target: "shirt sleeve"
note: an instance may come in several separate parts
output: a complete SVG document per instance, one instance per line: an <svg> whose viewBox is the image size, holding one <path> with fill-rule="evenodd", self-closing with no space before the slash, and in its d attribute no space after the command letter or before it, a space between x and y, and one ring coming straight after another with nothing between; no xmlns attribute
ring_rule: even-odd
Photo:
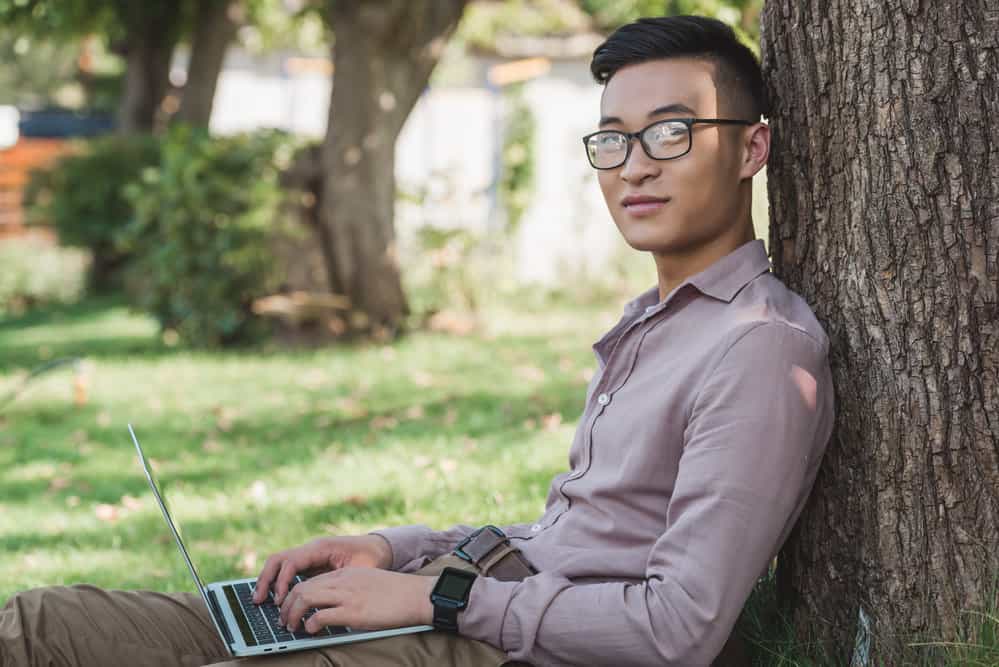
<svg viewBox="0 0 999 667"><path fill-rule="evenodd" d="M478 528L467 525L456 525L446 530L436 531L424 525L409 525L379 529L370 534L379 535L389 543L393 556L392 564L390 569L402 572L411 572L417 570L431 560L452 551L459 542ZM526 524L499 527L508 535L514 530L526 526Z"/></svg>
<svg viewBox="0 0 999 667"><path fill-rule="evenodd" d="M459 617L460 633L502 648L512 659L541 664L605 664L697 666L710 664L720 651L754 585L789 532L813 484L818 465L833 426L833 392L825 344L783 323L758 324L731 345L698 392L684 435L684 448L667 510L665 531L650 550L644 581L576 584L556 573L544 572L517 583L479 577L473 585L467 609Z"/></svg>

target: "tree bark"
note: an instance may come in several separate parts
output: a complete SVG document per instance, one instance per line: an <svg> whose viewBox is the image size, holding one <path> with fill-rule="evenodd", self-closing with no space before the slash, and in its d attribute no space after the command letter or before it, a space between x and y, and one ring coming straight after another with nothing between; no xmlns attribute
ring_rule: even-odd
<svg viewBox="0 0 999 667"><path fill-rule="evenodd" d="M122 12L127 35L125 45L126 69L124 87L118 115L119 132L127 134L153 131L157 113L169 87L169 68L179 29L180 18L177 3L155 2L149 4L145 11L136 10L143 5L134 5Z"/></svg>
<svg viewBox="0 0 999 667"><path fill-rule="evenodd" d="M838 405L837 425L808 507L779 557L778 585L801 637L818 636L835 665L846 665L855 651L861 614L870 620L870 664L916 664L906 642L956 639L982 621L966 611L994 609L999 561L999 315L996 296L999 271L999 11L994 0L887 0L877 3L842 0L768 0L762 16L762 60L772 107L773 144L768 170L771 224L770 243L776 273L811 304L829 334Z"/></svg>
<svg viewBox="0 0 999 667"><path fill-rule="evenodd" d="M426 85L429 77L460 17L467 0L334 0L329 8L336 40L333 49L334 79L327 132L322 151L323 183L320 219L328 233L322 236L326 256L336 259L329 268L331 288L349 297L358 316L354 322L355 327L396 332L408 311L396 255L393 219L395 199L395 143L404 122Z"/></svg>
<svg viewBox="0 0 999 667"><path fill-rule="evenodd" d="M245 9L240 2L232 0L199 0L196 9L194 30L191 42L191 54L186 83L183 88L180 105L174 120L200 127L208 127L218 80L228 48L235 37Z"/></svg>

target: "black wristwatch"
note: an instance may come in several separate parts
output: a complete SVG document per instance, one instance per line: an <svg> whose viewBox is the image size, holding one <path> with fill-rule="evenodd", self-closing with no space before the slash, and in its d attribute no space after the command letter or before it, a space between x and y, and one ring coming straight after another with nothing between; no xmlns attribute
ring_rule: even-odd
<svg viewBox="0 0 999 667"><path fill-rule="evenodd" d="M430 595L434 610L433 617L433 625L436 629L456 633L458 629L458 612L466 608L470 592L477 575L476 573L446 566L441 573Z"/></svg>

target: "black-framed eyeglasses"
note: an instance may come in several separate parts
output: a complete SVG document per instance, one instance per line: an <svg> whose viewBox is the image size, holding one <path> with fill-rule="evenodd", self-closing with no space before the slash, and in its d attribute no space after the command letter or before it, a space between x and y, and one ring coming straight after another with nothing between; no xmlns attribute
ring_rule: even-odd
<svg viewBox="0 0 999 667"><path fill-rule="evenodd" d="M692 146L692 125L697 124L717 124L752 125L750 121L726 119L674 118L655 122L636 132L630 133L614 130L603 130L584 136L582 140L590 163L594 168L603 170L616 168L624 164L629 158L633 143L631 139L638 139L649 158L657 160L668 160L681 157L689 152Z"/></svg>

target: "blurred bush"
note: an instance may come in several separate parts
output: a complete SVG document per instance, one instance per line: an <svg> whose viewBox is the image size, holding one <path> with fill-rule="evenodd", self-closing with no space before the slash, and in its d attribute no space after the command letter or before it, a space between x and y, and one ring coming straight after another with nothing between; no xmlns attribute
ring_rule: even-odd
<svg viewBox="0 0 999 667"><path fill-rule="evenodd" d="M145 169L138 181L126 186L126 197L136 215L120 238L123 249L135 256L126 272L126 290L132 303L156 317L165 331L175 331L181 340L196 346L217 346L252 340L264 333L265 324L251 314L252 300L273 292L280 282L280 271L271 251L276 235L284 233L280 215L281 193L278 176L290 160L294 149L288 135L274 131L214 138L203 132L177 126L162 139L160 165Z"/></svg>
<svg viewBox="0 0 999 667"><path fill-rule="evenodd" d="M109 292L121 287L121 272L131 255L118 244L118 236L132 220L134 213L132 204L124 195L125 187L136 179L143 170L158 163L160 158L159 142L155 137L138 135L106 137L88 142L81 153L62 158L51 169L34 172L25 194L29 222L53 225L62 244L89 249L93 255L87 284L94 292Z"/></svg>
<svg viewBox="0 0 999 667"><path fill-rule="evenodd" d="M60 247L45 239L28 236L0 240L0 315L19 315L30 308L56 303L67 303L78 299L83 290L89 255L83 250Z"/></svg>
<svg viewBox="0 0 999 667"><path fill-rule="evenodd" d="M535 164L534 153L536 122L532 111L524 96L523 84L517 84L507 87L503 94L507 105L502 156L502 173L499 184L499 195L506 209L507 215L507 232L515 231L523 214L530 202L533 191Z"/></svg>

